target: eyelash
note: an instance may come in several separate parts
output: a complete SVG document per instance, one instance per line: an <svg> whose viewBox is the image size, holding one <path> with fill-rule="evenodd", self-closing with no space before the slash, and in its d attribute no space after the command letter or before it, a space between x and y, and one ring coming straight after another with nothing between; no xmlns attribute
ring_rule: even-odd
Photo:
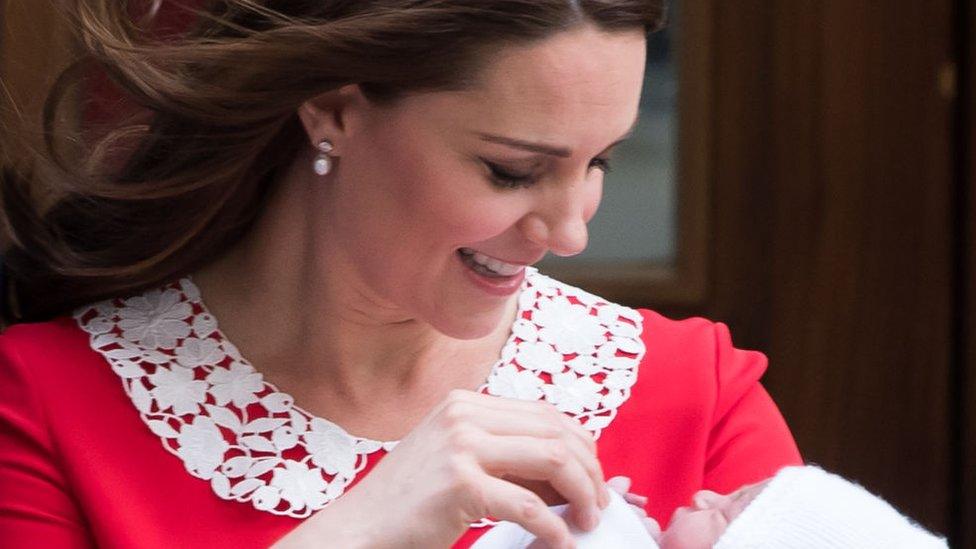
<svg viewBox="0 0 976 549"><path fill-rule="evenodd" d="M494 184L502 188L522 188L531 186L535 181L532 175L520 175L507 172L497 164L485 161L491 172L491 178ZM611 163L609 158L595 158L591 163L590 167L597 167L606 174L612 171Z"/></svg>

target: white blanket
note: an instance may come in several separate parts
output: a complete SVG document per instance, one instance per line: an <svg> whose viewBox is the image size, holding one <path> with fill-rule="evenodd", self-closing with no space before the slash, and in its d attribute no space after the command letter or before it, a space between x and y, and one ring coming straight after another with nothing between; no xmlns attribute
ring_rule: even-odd
<svg viewBox="0 0 976 549"><path fill-rule="evenodd" d="M578 549L658 549L657 545L641 521L620 495L610 489L610 504L602 512L599 526L591 532L584 532L570 525L570 529L576 540ZM479 539L471 549L535 549L539 544L533 546L536 537L516 523L502 521ZM564 516L568 511L568 504L549 507L560 516Z"/></svg>

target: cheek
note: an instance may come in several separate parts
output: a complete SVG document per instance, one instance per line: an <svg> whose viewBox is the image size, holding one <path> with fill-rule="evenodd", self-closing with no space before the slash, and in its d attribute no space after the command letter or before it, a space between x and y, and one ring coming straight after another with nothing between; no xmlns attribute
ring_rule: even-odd
<svg viewBox="0 0 976 549"><path fill-rule="evenodd" d="M455 169L447 173L433 173L403 200L409 204L412 211L421 212L412 227L417 233L417 238L435 247L453 248L474 245L497 237L511 230L526 213L525 197L517 192L498 192L490 188L488 183L481 180L477 174L467 174L458 178Z"/></svg>
<svg viewBox="0 0 976 549"><path fill-rule="evenodd" d="M349 205L340 214L356 227L353 235L353 227L340 228L350 238L369 241L368 246L374 247L383 242L394 244L393 248L416 250L423 248L442 248L462 246L486 240L509 230L526 213L525 195L517 191L507 192L493 188L474 162L463 158L446 148L443 143L424 143L408 135L398 138L377 136L373 143L354 150L364 151L348 159L351 165L349 181L343 180L340 184L345 185L343 203Z"/></svg>
<svg viewBox="0 0 976 549"><path fill-rule="evenodd" d="M518 204L490 199L482 200L472 200L469 196L447 206L437 224L436 230L442 235L445 242L451 245L472 245L495 238L512 229L524 214L523 209Z"/></svg>
<svg viewBox="0 0 976 549"><path fill-rule="evenodd" d="M387 162L388 185L385 194L387 209L400 211L412 230L422 233L423 238L431 242L448 241L462 244L476 242L498 235L514 225L523 214L524 200L519 192L501 192L493 188L484 176L479 172L475 163L460 157L455 153L431 154L416 150L405 154L403 150L391 150Z"/></svg>

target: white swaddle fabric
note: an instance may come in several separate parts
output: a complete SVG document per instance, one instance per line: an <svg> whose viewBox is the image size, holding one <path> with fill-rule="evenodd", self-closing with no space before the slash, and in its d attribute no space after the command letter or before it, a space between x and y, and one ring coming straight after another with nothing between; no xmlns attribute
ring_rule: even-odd
<svg viewBox="0 0 976 549"><path fill-rule="evenodd" d="M641 521L620 495L610 489L610 504L602 511L600 523L593 531L585 532L570 525L570 529L576 540L578 549L658 549L658 546ZM471 549L528 549L537 538L516 523L502 521L477 540ZM568 511L568 504L549 507L559 516L564 516Z"/></svg>
<svg viewBox="0 0 976 549"><path fill-rule="evenodd" d="M782 469L747 507L731 524L715 545L715 549L760 549L765 548L802 549L949 549L946 540L929 532L901 514L891 505L859 485L814 466L793 466Z"/></svg>

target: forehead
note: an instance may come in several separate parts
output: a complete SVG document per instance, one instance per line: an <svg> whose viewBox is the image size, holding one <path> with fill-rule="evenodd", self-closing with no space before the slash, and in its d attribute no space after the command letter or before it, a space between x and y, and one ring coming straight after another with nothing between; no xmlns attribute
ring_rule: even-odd
<svg viewBox="0 0 976 549"><path fill-rule="evenodd" d="M445 123L458 122L476 131L514 134L519 138L561 142L569 146L586 146L588 141L616 139L629 128L637 114L643 80L646 45L644 34L637 30L608 33L591 27L580 27L527 46L511 46L490 54L492 58L479 75L478 84L467 91L430 94L426 101L434 102L424 109L429 119Z"/></svg>
<svg viewBox="0 0 976 549"><path fill-rule="evenodd" d="M643 78L645 43L644 35L638 31L609 33L587 26L560 33L536 44L503 48L484 69L476 92L484 99L494 98L515 104L523 103L533 107L552 105L559 107L576 104L592 106L606 105L638 95Z"/></svg>

